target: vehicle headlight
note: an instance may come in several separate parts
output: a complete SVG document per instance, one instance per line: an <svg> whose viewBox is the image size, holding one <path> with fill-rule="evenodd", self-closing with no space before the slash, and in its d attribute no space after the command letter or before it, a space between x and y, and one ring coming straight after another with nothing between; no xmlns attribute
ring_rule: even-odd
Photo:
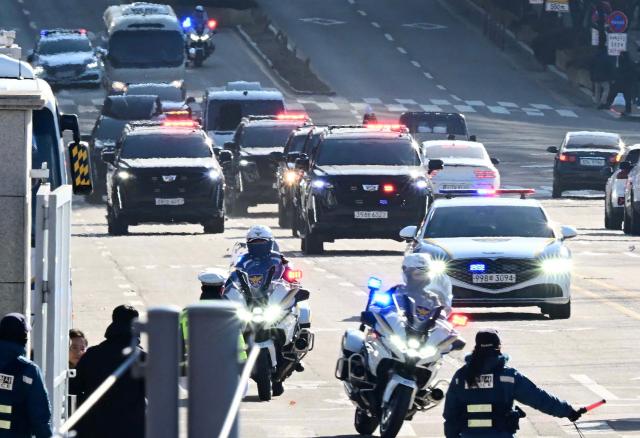
<svg viewBox="0 0 640 438"><path fill-rule="evenodd" d="M123 170L119 170L116 175L119 179L123 181L129 180L133 178L133 176L130 172Z"/></svg>
<svg viewBox="0 0 640 438"><path fill-rule="evenodd" d="M87 64L87 68L92 69L94 69L98 67L98 62L96 61L94 61Z"/></svg>
<svg viewBox="0 0 640 438"><path fill-rule="evenodd" d="M284 175L284 180L287 185L292 185L297 182L298 178L298 174L296 171L292 170L287 170Z"/></svg>
<svg viewBox="0 0 640 438"><path fill-rule="evenodd" d="M540 267L544 274L549 275L557 275L566 274L572 271L572 262L570 258L553 257L541 260Z"/></svg>
<svg viewBox="0 0 640 438"><path fill-rule="evenodd" d="M320 189L328 189L333 188L332 184L324 180L320 179L314 179L311 184L313 188Z"/></svg>
<svg viewBox="0 0 640 438"><path fill-rule="evenodd" d="M40 74L44 73L44 67L42 66L36 66L34 69L34 74L38 75L42 75Z"/></svg>
<svg viewBox="0 0 640 438"><path fill-rule="evenodd" d="M419 351L419 355L421 358L425 358L433 356L437 354L438 353L438 349L432 345L427 345L420 349Z"/></svg>
<svg viewBox="0 0 640 438"><path fill-rule="evenodd" d="M246 323L251 322L253 318L253 313L249 311L245 308L241 307L242 308L238 308L236 314L238 318L242 321Z"/></svg>
<svg viewBox="0 0 640 438"><path fill-rule="evenodd" d="M207 172L207 176L212 180L217 180L220 176L220 172L216 169L211 169Z"/></svg>
<svg viewBox="0 0 640 438"><path fill-rule="evenodd" d="M200 37L196 34L192 33L189 35L191 40L194 41L199 41L200 39Z"/></svg>
<svg viewBox="0 0 640 438"><path fill-rule="evenodd" d="M389 337L389 339L390 343L402 353L405 353L407 350L407 346L403 340L397 335L393 335Z"/></svg>
<svg viewBox="0 0 640 438"><path fill-rule="evenodd" d="M115 81L111 83L111 89L118 92L120 91L124 91L126 88L126 84L122 82L118 81Z"/></svg>
<svg viewBox="0 0 640 438"><path fill-rule="evenodd" d="M407 347L411 349L418 349L420 346L420 342L417 340L412 338L407 341Z"/></svg>
<svg viewBox="0 0 640 438"><path fill-rule="evenodd" d="M419 189L422 190L426 189L428 187L428 183L426 180L422 179L418 179L418 180L414 182L414 186Z"/></svg>
<svg viewBox="0 0 640 438"><path fill-rule="evenodd" d="M203 34L200 38L201 41L205 41L209 39L210 37L209 33L204 35Z"/></svg>
<svg viewBox="0 0 640 438"><path fill-rule="evenodd" d="M268 323L273 323L280 319L282 312L280 306L276 305L269 305L264 309L263 316L265 322Z"/></svg>
<svg viewBox="0 0 640 438"><path fill-rule="evenodd" d="M239 161L239 165L243 167L245 167L249 165L251 163L248 160L242 159Z"/></svg>
<svg viewBox="0 0 640 438"><path fill-rule="evenodd" d="M442 275L444 275L447 271L447 265L445 261L440 259L436 259L431 261L429 271L429 276L432 278Z"/></svg>

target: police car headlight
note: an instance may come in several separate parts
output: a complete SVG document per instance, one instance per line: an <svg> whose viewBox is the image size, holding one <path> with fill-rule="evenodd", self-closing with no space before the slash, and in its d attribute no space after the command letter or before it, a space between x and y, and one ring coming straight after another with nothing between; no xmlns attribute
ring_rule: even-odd
<svg viewBox="0 0 640 438"><path fill-rule="evenodd" d="M333 188L332 184L324 180L320 179L314 179L311 184L313 188L318 189L328 189Z"/></svg>
<svg viewBox="0 0 640 438"><path fill-rule="evenodd" d="M248 160L242 159L239 161L239 165L243 167L245 167L249 165L251 163Z"/></svg>
<svg viewBox="0 0 640 438"><path fill-rule="evenodd" d="M419 189L422 190L426 189L428 187L428 183L427 181L423 179L420 179L414 182L414 186Z"/></svg>
<svg viewBox="0 0 640 438"><path fill-rule="evenodd" d="M200 38L197 34L191 33L189 36L192 41L196 41L196 42L200 40Z"/></svg>
<svg viewBox="0 0 640 438"><path fill-rule="evenodd" d="M219 171L215 169L212 169L207 172L207 174L208 178L212 180L216 180L220 177L220 173Z"/></svg>
<svg viewBox="0 0 640 438"><path fill-rule="evenodd" d="M123 170L121 170L117 172L116 176L122 181L124 181L129 180L133 178L133 176L130 172Z"/></svg>
<svg viewBox="0 0 640 438"><path fill-rule="evenodd" d="M87 63L87 68L90 69L94 69L98 67L98 62L96 61L94 61L92 62L88 64Z"/></svg>
<svg viewBox="0 0 640 438"><path fill-rule="evenodd" d="M433 260L430 264L429 272L429 276L433 278L438 276L443 275L447 272L447 265L445 261L443 260Z"/></svg>
<svg viewBox="0 0 640 438"><path fill-rule="evenodd" d="M547 275L557 275L566 274L572 271L572 263L571 259L567 258L556 257L552 257L541 260L540 267L543 273Z"/></svg>
<svg viewBox="0 0 640 438"><path fill-rule="evenodd" d="M126 88L126 84L122 82L118 81L114 81L113 83L112 81L111 88L112 90L118 92L124 91Z"/></svg>
<svg viewBox="0 0 640 438"><path fill-rule="evenodd" d="M38 75L42 75L40 74L44 73L44 67L40 66L36 66L34 69L34 74Z"/></svg>

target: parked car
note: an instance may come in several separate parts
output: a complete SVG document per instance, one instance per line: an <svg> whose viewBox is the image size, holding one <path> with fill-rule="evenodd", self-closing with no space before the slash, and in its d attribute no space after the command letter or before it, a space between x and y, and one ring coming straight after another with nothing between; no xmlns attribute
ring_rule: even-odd
<svg viewBox="0 0 640 438"><path fill-rule="evenodd" d="M605 203L604 222L607 229L619 230L622 226L624 215L625 193L625 187L626 187L630 169L628 165L623 163L628 162L633 166L637 165L640 154L640 144L636 144L628 148L628 149L622 157L620 163L608 169L608 173L612 174L607 181L605 191Z"/></svg>

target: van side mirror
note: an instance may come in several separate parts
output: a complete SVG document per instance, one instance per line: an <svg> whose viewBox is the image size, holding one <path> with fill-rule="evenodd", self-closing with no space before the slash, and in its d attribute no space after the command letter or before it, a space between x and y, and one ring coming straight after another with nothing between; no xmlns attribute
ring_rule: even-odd
<svg viewBox="0 0 640 438"><path fill-rule="evenodd" d="M217 160L218 159L219 164L223 164L231 162L233 158L233 153L230 151L226 150L222 150L218 152Z"/></svg>
<svg viewBox="0 0 640 438"><path fill-rule="evenodd" d="M223 148L223 149L228 151L232 151L232 152L236 150L236 146L235 142L231 141L229 142L225 142Z"/></svg>
<svg viewBox="0 0 640 438"><path fill-rule="evenodd" d="M295 299L296 303L299 302L303 301L308 300L310 296L310 292L308 290L304 289L300 289L296 292Z"/></svg>
<svg viewBox="0 0 640 438"><path fill-rule="evenodd" d="M632 169L633 165L628 161L624 161L619 164L619 169L624 171L628 171Z"/></svg>
<svg viewBox="0 0 640 438"><path fill-rule="evenodd" d="M73 139L75 143L79 143L81 140L79 125L77 115L73 114L64 114L60 116L59 124L60 122L60 131L71 131L73 135Z"/></svg>
<svg viewBox="0 0 640 438"><path fill-rule="evenodd" d="M444 166L444 165L443 161L439 159L430 159L428 163L428 174L430 174L435 171L438 170L442 170Z"/></svg>
<svg viewBox="0 0 640 438"><path fill-rule="evenodd" d="M469 141L473 142L477 142L477 136L475 135L470 135L469 137Z"/></svg>
<svg viewBox="0 0 640 438"><path fill-rule="evenodd" d="M577 236L577 231L574 227L563 225L560 230L561 232L562 239L568 239L573 238Z"/></svg>
<svg viewBox="0 0 640 438"><path fill-rule="evenodd" d="M303 153L300 157L295 160L295 168L300 170L307 171L309 170L310 165L310 161L308 157L304 154Z"/></svg>
<svg viewBox="0 0 640 438"><path fill-rule="evenodd" d="M70 160L70 170L72 181L73 193L77 195L87 195L92 193L93 189L92 178L92 174L90 166L89 149L87 142L74 142L69 143L68 147Z"/></svg>
<svg viewBox="0 0 640 438"><path fill-rule="evenodd" d="M500 164L500 160L497 158L491 157L490 159L492 164L494 165L498 165Z"/></svg>
<svg viewBox="0 0 640 438"><path fill-rule="evenodd" d="M547 152L557 154L559 151L558 147L554 146L548 146L546 150Z"/></svg>
<svg viewBox="0 0 640 438"><path fill-rule="evenodd" d="M115 160L115 150L110 148L111 149L106 149L102 151L101 156L101 158L105 163L114 164Z"/></svg>
<svg viewBox="0 0 640 438"><path fill-rule="evenodd" d="M196 99L192 96L190 96L186 98L185 103L186 105L190 105L196 102Z"/></svg>

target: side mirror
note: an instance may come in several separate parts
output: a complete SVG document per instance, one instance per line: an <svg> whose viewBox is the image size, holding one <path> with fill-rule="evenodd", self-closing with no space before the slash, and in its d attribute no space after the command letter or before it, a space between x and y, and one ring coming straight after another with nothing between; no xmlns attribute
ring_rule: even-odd
<svg viewBox="0 0 640 438"><path fill-rule="evenodd" d="M102 58L106 57L107 53L108 53L107 50L101 47L96 47L95 51L96 55Z"/></svg>
<svg viewBox="0 0 640 438"><path fill-rule="evenodd" d="M285 159L283 152L278 151L274 151L269 154L269 158L274 161L279 162L280 162L284 161L284 157Z"/></svg>
<svg viewBox="0 0 640 438"><path fill-rule="evenodd" d="M559 151L558 147L554 146L548 146L546 150L547 152L557 154Z"/></svg>
<svg viewBox="0 0 640 438"><path fill-rule="evenodd" d="M628 161L624 161L619 164L619 169L624 171L628 171L632 169L633 165Z"/></svg>
<svg viewBox="0 0 640 438"><path fill-rule="evenodd" d="M196 102L196 99L192 96L190 96L186 98L185 103L186 105L190 105Z"/></svg>
<svg viewBox="0 0 640 438"><path fill-rule="evenodd" d="M34 50L32 50L28 52L26 59L28 63L32 63L34 60Z"/></svg>
<svg viewBox="0 0 640 438"><path fill-rule="evenodd" d="M302 155L298 152L289 152L286 157L286 161L291 163L295 163L295 161Z"/></svg>
<svg viewBox="0 0 640 438"><path fill-rule="evenodd" d="M497 158L491 157L490 159L493 165L498 165L500 164L500 160Z"/></svg>
<svg viewBox="0 0 640 438"><path fill-rule="evenodd" d="M469 137L469 141L473 142L477 142L477 136L475 135L470 135Z"/></svg>
<svg viewBox="0 0 640 438"><path fill-rule="evenodd" d="M106 149L102 151L101 156L102 159L105 163L114 164L115 160L115 150L113 149Z"/></svg>
<svg viewBox="0 0 640 438"><path fill-rule="evenodd" d="M300 170L307 171L308 171L310 166L310 162L309 158L305 155L301 155L300 157L295 160L295 168Z"/></svg>
<svg viewBox="0 0 640 438"><path fill-rule="evenodd" d="M401 230L399 234L400 238L406 241L410 241L414 240L417 232L417 227L415 226L406 226Z"/></svg>
<svg viewBox="0 0 640 438"><path fill-rule="evenodd" d="M233 141L229 142L225 142L223 148L223 149L228 151L232 151L232 152L236 150L236 146L235 142L231 142Z"/></svg>
<svg viewBox="0 0 640 438"><path fill-rule="evenodd" d="M376 319L372 311L364 311L362 312L361 313L361 322L366 325L371 327L375 326L376 322Z"/></svg>
<svg viewBox="0 0 640 438"><path fill-rule="evenodd" d="M296 294L295 297L296 304L298 302L308 300L310 296L310 292L308 290L304 289L299 289Z"/></svg>
<svg viewBox="0 0 640 438"><path fill-rule="evenodd" d="M222 164L228 163L232 161L233 157L233 153L230 151L226 150L222 150L218 152L217 158L219 163Z"/></svg>
<svg viewBox="0 0 640 438"><path fill-rule="evenodd" d="M602 175L603 176L608 178L613 174L614 170L611 166L607 166L607 167L602 168L600 172ZM622 164L621 162L620 164Z"/></svg>
<svg viewBox="0 0 640 438"><path fill-rule="evenodd" d="M577 231L574 227L568 226L561 226L561 231L562 239L568 239L573 238L577 236Z"/></svg>
<svg viewBox="0 0 640 438"><path fill-rule="evenodd" d="M87 195L92 193L93 189L93 185L92 183L88 144L85 142L74 142L69 143L68 147L70 160L70 168L72 181L73 193L77 195Z"/></svg>
<svg viewBox="0 0 640 438"><path fill-rule="evenodd" d="M444 165L443 161L439 159L430 159L428 163L428 174L430 174L435 171L438 170L442 170L444 166Z"/></svg>
<svg viewBox="0 0 640 438"><path fill-rule="evenodd" d="M64 114L60 116L59 124L60 122L60 131L71 131L73 135L73 139L75 143L79 143L81 140L79 125L77 115L73 114Z"/></svg>

